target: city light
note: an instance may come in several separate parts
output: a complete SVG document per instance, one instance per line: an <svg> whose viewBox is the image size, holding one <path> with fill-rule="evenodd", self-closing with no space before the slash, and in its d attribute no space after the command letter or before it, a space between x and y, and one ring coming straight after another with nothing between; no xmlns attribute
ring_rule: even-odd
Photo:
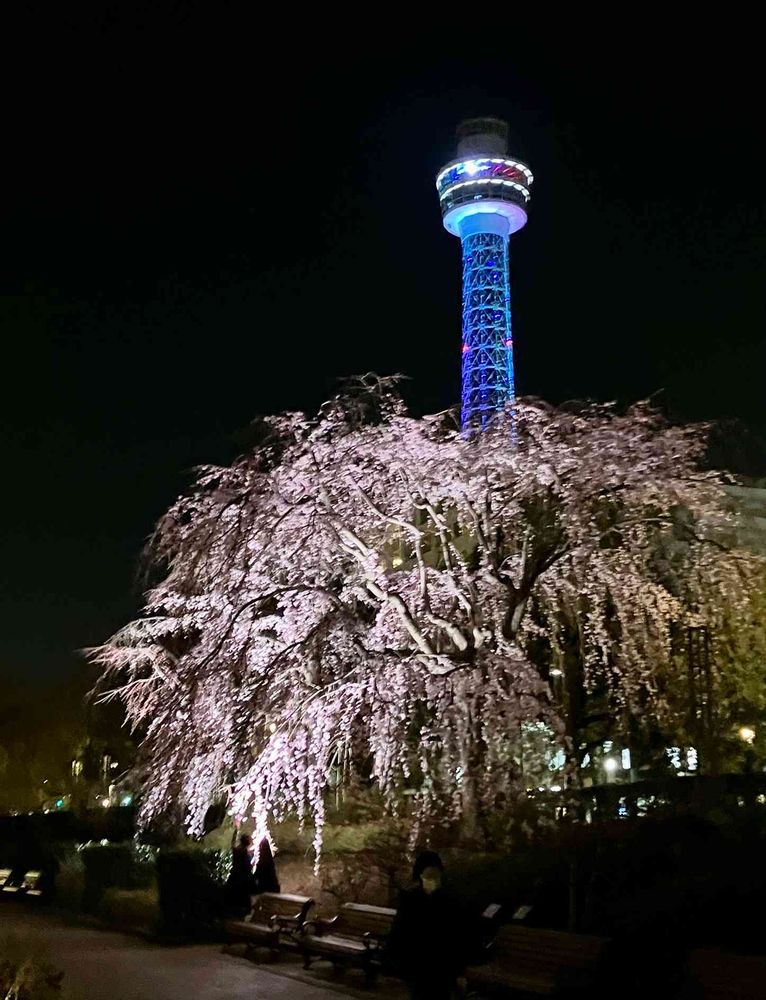
<svg viewBox="0 0 766 1000"><path fill-rule="evenodd" d="M609 757L604 759L603 764L604 770L608 773L614 773L618 768L618 762L615 758Z"/></svg>
<svg viewBox="0 0 766 1000"><path fill-rule="evenodd" d="M756 736L755 730L749 726L742 726L738 732L739 737L747 744L752 745Z"/></svg>

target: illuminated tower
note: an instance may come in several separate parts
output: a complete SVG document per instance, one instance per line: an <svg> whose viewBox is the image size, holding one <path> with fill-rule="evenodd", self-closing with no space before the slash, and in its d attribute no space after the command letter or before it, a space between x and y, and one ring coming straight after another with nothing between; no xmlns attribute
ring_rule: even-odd
<svg viewBox="0 0 766 1000"><path fill-rule="evenodd" d="M457 158L439 172L436 182L445 229L461 239L463 264L462 303L462 423L463 430L480 429L514 397L514 381L508 255L508 236L525 226L533 176L528 166L508 156L508 129L505 122L490 117L465 121L458 128Z"/></svg>

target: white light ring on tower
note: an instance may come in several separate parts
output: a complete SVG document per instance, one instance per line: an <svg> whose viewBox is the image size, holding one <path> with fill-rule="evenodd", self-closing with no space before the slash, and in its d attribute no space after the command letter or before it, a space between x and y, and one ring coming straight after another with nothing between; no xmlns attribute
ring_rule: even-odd
<svg viewBox="0 0 766 1000"><path fill-rule="evenodd" d="M479 185L500 184L514 188L518 190L523 194L524 198L528 201L531 197L529 191L522 185L516 182L498 178L484 178L474 180L457 182L444 190L439 197L441 202L450 194L462 188L473 185Z"/></svg>
<svg viewBox="0 0 766 1000"><path fill-rule="evenodd" d="M443 168L437 176L436 181L437 188L445 175L455 168L470 162L477 164L483 163L490 164L501 164L512 169L517 169L524 173L529 185L533 184L534 178L532 172L523 162L506 159L502 159L487 157L476 157L469 159L462 159L452 162Z"/></svg>

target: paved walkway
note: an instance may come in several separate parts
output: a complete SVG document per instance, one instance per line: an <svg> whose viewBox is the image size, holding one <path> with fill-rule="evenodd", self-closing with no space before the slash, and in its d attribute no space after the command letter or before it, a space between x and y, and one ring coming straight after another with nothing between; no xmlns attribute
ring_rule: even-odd
<svg viewBox="0 0 766 1000"><path fill-rule="evenodd" d="M322 963L305 973L297 960L288 958L271 965L258 965L237 954L223 954L218 945L198 945L174 948L162 947L128 935L70 923L52 914L39 913L11 904L0 907L0 938L10 932L36 941L54 964L65 971L66 1000L246 1000L328 1000L342 996L384 1000L402 1000L405 994L400 984L384 978L374 992L363 991L361 978L350 970L343 982L330 982L331 970Z"/></svg>

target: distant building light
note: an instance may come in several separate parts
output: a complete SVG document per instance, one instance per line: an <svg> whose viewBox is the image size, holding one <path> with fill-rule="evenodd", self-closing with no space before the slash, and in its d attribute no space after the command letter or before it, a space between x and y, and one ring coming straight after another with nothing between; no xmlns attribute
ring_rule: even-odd
<svg viewBox="0 0 766 1000"><path fill-rule="evenodd" d="M742 726L738 732L739 737L746 743L750 745L754 742L756 735L755 730L749 726Z"/></svg>
<svg viewBox="0 0 766 1000"><path fill-rule="evenodd" d="M548 761L548 769L552 771L563 769L566 764L566 755L563 749L559 748L550 757Z"/></svg>
<svg viewBox="0 0 766 1000"><path fill-rule="evenodd" d="M126 807L131 805L133 800L132 794L129 793L122 796L121 801L121 806Z"/></svg>
<svg viewBox="0 0 766 1000"><path fill-rule="evenodd" d="M676 769L680 769L681 765L681 749L678 747L668 747L665 751L671 766Z"/></svg>
<svg viewBox="0 0 766 1000"><path fill-rule="evenodd" d="M624 748L621 752L621 758L622 766L624 770L631 770L631 754L629 748Z"/></svg>
<svg viewBox="0 0 766 1000"><path fill-rule="evenodd" d="M101 804L103 808L108 808L110 805L110 800L107 796L101 800Z"/></svg>
<svg viewBox="0 0 766 1000"><path fill-rule="evenodd" d="M550 677L558 677L563 676L563 671L558 668L554 668L549 671Z"/></svg>
<svg viewBox="0 0 766 1000"><path fill-rule="evenodd" d="M56 800L56 807L59 808L63 807L64 803L63 799L60 798Z"/></svg>
<svg viewBox="0 0 766 1000"><path fill-rule="evenodd" d="M604 770L608 773L614 773L618 767L618 763L616 759L611 757L604 758L603 764Z"/></svg>
<svg viewBox="0 0 766 1000"><path fill-rule="evenodd" d="M698 754L696 748L690 746L686 751L687 767L689 771L695 771L698 767Z"/></svg>

